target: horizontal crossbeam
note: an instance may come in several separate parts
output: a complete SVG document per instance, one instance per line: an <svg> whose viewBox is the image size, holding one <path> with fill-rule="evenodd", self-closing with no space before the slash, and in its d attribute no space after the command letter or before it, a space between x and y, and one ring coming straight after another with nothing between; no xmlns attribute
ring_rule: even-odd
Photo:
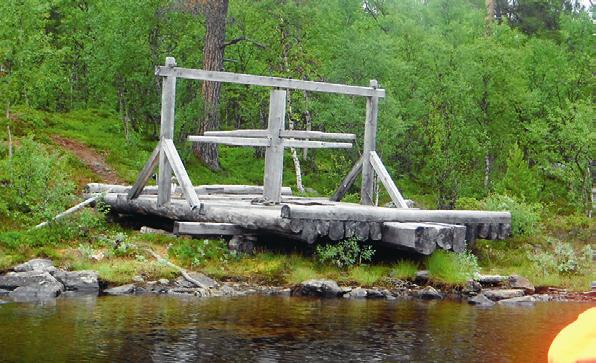
<svg viewBox="0 0 596 363"><path fill-rule="evenodd" d="M304 140L282 139L284 143L282 143L284 147L303 148L351 148L353 144L349 143L331 142L316 141Z"/></svg>
<svg viewBox="0 0 596 363"><path fill-rule="evenodd" d="M156 75L161 76L171 76L188 79L253 85L273 87L285 89L297 89L309 91L373 97L385 97L385 90L371 87L354 86L338 84L282 78L278 77L260 76L227 72L210 71L177 67L172 67L160 66L156 68Z"/></svg>
<svg viewBox="0 0 596 363"><path fill-rule="evenodd" d="M287 130L280 130L280 137L285 138L310 139L321 139L344 140L349 140L351 141L356 139L356 135L348 133L329 133L317 131ZM241 130L211 131L207 131L203 134L206 136L223 136L246 137L268 137L268 130L252 129L245 129Z"/></svg>
<svg viewBox="0 0 596 363"><path fill-rule="evenodd" d="M236 137L218 136L189 136L187 140L194 142L211 143L228 145L235 146L255 146L270 147L270 140L265 138Z"/></svg>

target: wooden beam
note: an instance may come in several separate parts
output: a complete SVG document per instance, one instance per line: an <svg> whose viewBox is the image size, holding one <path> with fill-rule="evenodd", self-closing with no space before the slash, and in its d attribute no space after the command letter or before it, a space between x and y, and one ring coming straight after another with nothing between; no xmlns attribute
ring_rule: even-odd
<svg viewBox="0 0 596 363"><path fill-rule="evenodd" d="M287 218L341 220L346 221L350 220L359 221L372 221L383 222L387 221L406 222L434 222L454 224L463 223L511 223L511 214L507 212L483 211L455 210L429 210L405 209L352 205L344 205L326 206L315 205L311 206L291 205L283 205L281 209L281 217Z"/></svg>
<svg viewBox="0 0 596 363"><path fill-rule="evenodd" d="M283 147L306 148L352 148L352 143L328 142L318 141L302 140L283 139Z"/></svg>
<svg viewBox="0 0 596 363"><path fill-rule="evenodd" d="M173 74L163 78L162 92L161 117L160 140L173 139L174 129L175 105L176 78ZM165 155L162 142L162 147L160 151L159 160L158 187L158 205L164 205L170 201L171 193L171 185L172 169ZM171 69L177 65L173 57L166 57L166 68Z"/></svg>
<svg viewBox="0 0 596 363"><path fill-rule="evenodd" d="M364 138L363 155L364 155L362 171L361 196L360 203L364 205L373 205L374 181L374 173L370 158L370 152L376 150L377 117L378 115L378 97L374 96L367 97L366 108L366 114ZM376 80L371 80L369 85L373 88L377 88L378 84Z"/></svg>
<svg viewBox="0 0 596 363"><path fill-rule="evenodd" d="M339 202L345 195L356 179L360 173L362 169L363 162L363 158L361 156L358 161L354 165L350 171L340 184L338 188L330 199L331 201L335 201Z"/></svg>
<svg viewBox="0 0 596 363"><path fill-rule="evenodd" d="M242 227L236 224L228 223L197 222L175 222L173 233L177 235L188 235L211 236L236 235L250 233L254 233L254 230L250 230Z"/></svg>
<svg viewBox="0 0 596 363"><path fill-rule="evenodd" d="M263 197L275 203L279 203L281 199L281 192L283 173L283 140L279 137L280 133L285 127L286 100L287 92L284 90L272 90L270 94L270 100L268 126L268 133L270 136L270 145L266 148L265 159L264 188Z"/></svg>
<svg viewBox="0 0 596 363"><path fill-rule="evenodd" d="M159 160L159 156L161 148L161 142L158 142L157 146L153 151L148 160L145 164L142 170L138 176L133 186L129 189L128 194L128 198L131 199L137 198L142 192L157 165Z"/></svg>
<svg viewBox="0 0 596 363"><path fill-rule="evenodd" d="M341 94L361 96L368 96L385 97L385 90L372 87L351 86L347 85L282 78L278 77L260 76L227 72L209 71L198 69L192 69L177 67L172 68L160 66L156 70L156 75L164 77L171 76L188 79L230 83L244 84L279 88L286 89L297 89L309 91Z"/></svg>
<svg viewBox="0 0 596 363"><path fill-rule="evenodd" d="M175 174L178 182L183 191L183 194L192 209L200 207L200 201L194 189L191 181L177 152L172 140L168 139L164 139L162 142L162 147Z"/></svg>
<svg viewBox="0 0 596 363"><path fill-rule="evenodd" d="M356 140L356 135L347 133L329 133L317 131L288 130L284 130L280 132L280 136L284 138L312 139L323 139L346 140Z"/></svg>
<svg viewBox="0 0 596 363"><path fill-rule="evenodd" d="M254 185L215 185L202 185L194 186L195 192L199 195L221 194L226 195L239 195L240 197L244 195L255 195L263 193L263 187ZM125 185L121 185L97 183L90 183L85 186L85 193L101 193L109 190L114 193L129 193L132 187ZM142 191L141 195L157 195L157 186L146 186ZM282 196L292 196L292 191L290 187L282 187L281 192ZM175 193L182 193L182 188L177 187Z"/></svg>
<svg viewBox="0 0 596 363"><path fill-rule="evenodd" d="M206 136L225 136L246 137L260 137L265 138L269 135L267 130L251 129L243 129L239 130L217 131L205 131L204 134Z"/></svg>
<svg viewBox="0 0 596 363"><path fill-rule="evenodd" d="M236 146L259 146L266 147L270 146L270 140L265 138L239 137L215 136L188 136L188 140L193 142L210 143L229 145Z"/></svg>
<svg viewBox="0 0 596 363"><path fill-rule="evenodd" d="M382 183L384 185L396 207L401 208L409 208L406 202L393 181L387 171L384 165L376 152L377 151L370 151L370 161L374 169Z"/></svg>

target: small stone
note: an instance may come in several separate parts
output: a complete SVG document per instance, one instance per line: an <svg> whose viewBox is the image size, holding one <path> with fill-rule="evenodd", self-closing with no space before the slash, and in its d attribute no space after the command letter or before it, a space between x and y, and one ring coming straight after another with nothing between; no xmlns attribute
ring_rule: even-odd
<svg viewBox="0 0 596 363"><path fill-rule="evenodd" d="M162 278L163 279L159 279L158 281L160 285L167 285L171 282L168 279Z"/></svg>
<svg viewBox="0 0 596 363"><path fill-rule="evenodd" d="M133 277L132 280L135 283L142 283L144 282L144 278L142 276L138 275L137 275Z"/></svg>
<svg viewBox="0 0 596 363"><path fill-rule="evenodd" d="M235 289L227 285L223 285L220 289L221 293L225 296L233 296L237 293ZM289 296L289 293L290 289L288 287L288 294Z"/></svg>
<svg viewBox="0 0 596 363"><path fill-rule="evenodd" d="M248 236L238 235L234 235L228 243L229 250L238 252L239 253L247 254L251 255L255 253L254 239Z"/></svg>
<svg viewBox="0 0 596 363"><path fill-rule="evenodd" d="M469 299L468 298L468 303L473 305L486 307L496 305L494 304L496 303L489 299L483 294L479 294L475 296Z"/></svg>
<svg viewBox="0 0 596 363"><path fill-rule="evenodd" d="M201 273L192 271L187 272L191 278L199 282L208 288L212 288L217 287L218 283L216 281ZM197 287L195 284L187 280L182 276L181 276L176 279L175 284L180 287L184 287L191 288Z"/></svg>
<svg viewBox="0 0 596 363"><path fill-rule="evenodd" d="M462 293L468 295L474 295L481 291L482 287L482 286L478 281L472 280L468 280L462 290Z"/></svg>
<svg viewBox="0 0 596 363"><path fill-rule="evenodd" d="M104 290L105 295L112 295L116 296L123 295L130 295L135 293L135 289L136 289L134 284L128 284L120 286Z"/></svg>
<svg viewBox="0 0 596 363"><path fill-rule="evenodd" d="M429 271L426 270L416 271L415 279L416 283L421 284L423 284L429 281L430 277L430 275Z"/></svg>
<svg viewBox="0 0 596 363"><path fill-rule="evenodd" d="M517 297L520 297L524 295L524 291L520 289L491 289L489 290L484 290L483 292L485 296L494 301L509 299Z"/></svg>
<svg viewBox="0 0 596 363"><path fill-rule="evenodd" d="M99 290L98 274L94 271L89 270L75 271L66 271L58 270L53 273L53 276L63 284L66 290L71 291L91 292L95 292Z"/></svg>
<svg viewBox="0 0 596 363"><path fill-rule="evenodd" d="M335 281L331 280L307 280L295 286L292 290L292 296L312 296L329 298L342 296L344 293L342 289L338 285Z"/></svg>
<svg viewBox="0 0 596 363"><path fill-rule="evenodd" d="M475 280L479 282L481 285L486 286L491 286L500 284L507 279L507 277L499 275L484 275L478 274L475 276Z"/></svg>
<svg viewBox="0 0 596 363"><path fill-rule="evenodd" d="M359 299L366 298L367 296L367 290L364 289L360 287L353 289L352 290L349 294L350 297L352 298Z"/></svg>
<svg viewBox="0 0 596 363"><path fill-rule="evenodd" d="M95 261L101 261L105 256L103 252L101 251L98 252L98 253L91 255L91 257L90 258Z"/></svg>
<svg viewBox="0 0 596 363"><path fill-rule="evenodd" d="M509 287L513 289L522 289L527 294L533 294L535 291L534 285L526 278L522 276L517 275L513 275L509 277L508 282Z"/></svg>
<svg viewBox="0 0 596 363"><path fill-rule="evenodd" d="M370 299L379 299L384 298L386 297L384 293L381 291L377 289L367 289L366 292L366 297Z"/></svg>
<svg viewBox="0 0 596 363"><path fill-rule="evenodd" d="M10 292L10 290L0 289L0 296L5 296L9 294Z"/></svg>
<svg viewBox="0 0 596 363"><path fill-rule="evenodd" d="M533 296L525 295L527 296L516 297L508 299L499 300L497 304L516 305L525 305L532 304L537 301L536 300Z"/></svg>
<svg viewBox="0 0 596 363"><path fill-rule="evenodd" d="M442 299L443 297L436 289L431 286L428 286L418 291L414 294L419 298L424 299Z"/></svg>
<svg viewBox="0 0 596 363"><path fill-rule="evenodd" d="M48 259L37 258L28 261L24 263L18 265L13 268L15 272L38 271L43 271L45 272L54 270L55 268L52 261Z"/></svg>

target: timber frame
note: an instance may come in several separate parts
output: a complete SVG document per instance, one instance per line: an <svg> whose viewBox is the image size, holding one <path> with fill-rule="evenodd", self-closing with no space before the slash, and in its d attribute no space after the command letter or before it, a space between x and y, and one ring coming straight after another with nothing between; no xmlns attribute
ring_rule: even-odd
<svg viewBox="0 0 596 363"><path fill-rule="evenodd" d="M366 113L363 154L342 182L330 200L340 201L355 181L358 174L362 174L362 180L360 205L373 205L375 173L387 190L395 206L399 208L409 208L376 152L376 136L379 98L385 97L385 90L379 88L377 80L371 80L368 87L356 86L243 74L192 69L177 67L174 57L166 57L165 66L156 67L156 75L163 78L162 89L160 140L127 195L127 200L134 200L140 196L155 168L158 168L157 206L166 206L171 202L172 188L172 174L174 174L180 187L181 192L191 209L200 208L201 202L180 158L173 141L175 112L175 102L176 82L177 78L271 87L268 126L267 130L208 131L202 136L189 136L189 141L242 146L259 146L266 147L263 189L263 200L270 203L277 204L281 203L283 167L283 152L285 147L308 148L351 148L356 136L352 134L309 131L285 130L285 120L287 89L294 89L366 97ZM322 139L338 141L317 141Z"/></svg>

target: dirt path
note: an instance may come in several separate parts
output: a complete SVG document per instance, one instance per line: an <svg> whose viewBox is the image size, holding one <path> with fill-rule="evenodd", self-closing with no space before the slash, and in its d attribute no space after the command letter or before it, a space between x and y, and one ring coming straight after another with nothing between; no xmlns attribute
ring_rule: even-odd
<svg viewBox="0 0 596 363"><path fill-rule="evenodd" d="M99 153L95 150L79 142L57 135L52 135L51 138L55 143L64 149L70 151L75 155L90 169L99 177L98 182L113 184L121 184L124 182L118 176L116 172L106 163L104 156Z"/></svg>

